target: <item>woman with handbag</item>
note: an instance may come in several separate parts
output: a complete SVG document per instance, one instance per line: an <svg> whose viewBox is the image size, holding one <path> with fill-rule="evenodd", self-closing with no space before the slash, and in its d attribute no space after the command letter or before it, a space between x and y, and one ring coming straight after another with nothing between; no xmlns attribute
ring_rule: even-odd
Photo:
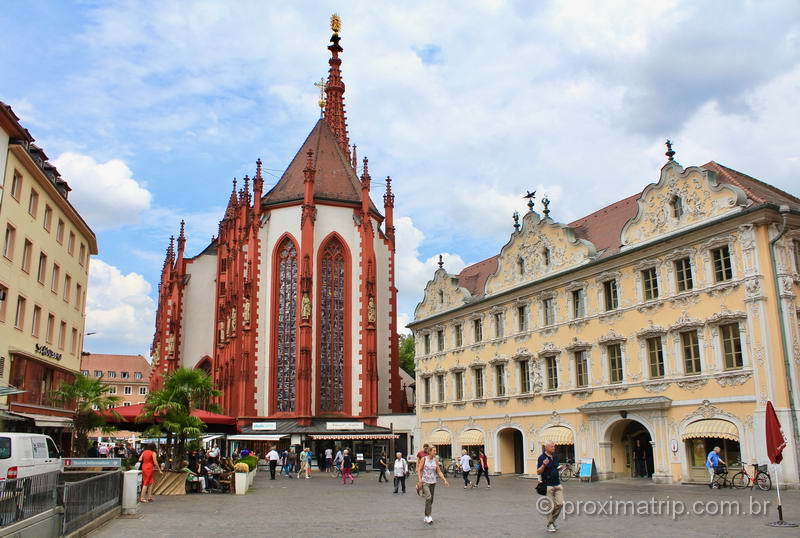
<svg viewBox="0 0 800 538"><path fill-rule="evenodd" d="M486 477L487 487L489 489L491 488L489 474L488 464L488 460L486 455L483 449L479 450L477 465L477 472L476 487L479 485L482 474Z"/></svg>
<svg viewBox="0 0 800 538"><path fill-rule="evenodd" d="M394 478L393 482L394 484L394 494L398 494L398 487L402 485L402 493L406 494L406 488L405 481L409 471L407 461L402 456L402 452L397 451L396 454L396 458L394 462L393 474Z"/></svg>
<svg viewBox="0 0 800 538"><path fill-rule="evenodd" d="M154 444L149 444L140 456L137 465L140 466L142 473L142 488L140 502L145 503L153 501L151 490L154 482L154 471L157 469L160 474L162 473L156 452L156 448Z"/></svg>

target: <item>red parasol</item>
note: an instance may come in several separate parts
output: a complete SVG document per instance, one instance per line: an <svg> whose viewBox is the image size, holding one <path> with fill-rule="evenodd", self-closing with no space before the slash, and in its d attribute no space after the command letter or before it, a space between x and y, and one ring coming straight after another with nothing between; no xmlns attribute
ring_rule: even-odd
<svg viewBox="0 0 800 538"><path fill-rule="evenodd" d="M110 422L115 423L136 422L136 419L144 412L144 404L136 404L136 405L117 407L107 410L104 414ZM236 422L236 418L198 409L194 409L190 414L202 420L205 424L226 425L233 426ZM114 415L115 411L119 418ZM155 421L158 422L158 416Z"/></svg>
<svg viewBox="0 0 800 538"><path fill-rule="evenodd" d="M779 464L782 460L782 452L787 445L786 440L782 431L780 423L771 401L768 401L766 408L766 435L767 453L770 460L773 464Z"/></svg>

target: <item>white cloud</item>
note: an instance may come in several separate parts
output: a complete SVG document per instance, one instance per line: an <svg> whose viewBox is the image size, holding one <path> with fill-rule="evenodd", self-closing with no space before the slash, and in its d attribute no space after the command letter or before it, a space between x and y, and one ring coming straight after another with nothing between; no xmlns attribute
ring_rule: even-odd
<svg viewBox="0 0 800 538"><path fill-rule="evenodd" d="M425 237L422 231L415 227L411 218L403 216L395 219L397 251L396 256L396 285L399 291L398 303L399 317L407 321L417 303L421 300L424 287L431 278L438 267L438 254L425 259L421 259L419 249ZM461 271L466 265L458 254L442 253L444 268L450 273L455 274Z"/></svg>
<svg viewBox="0 0 800 538"><path fill-rule="evenodd" d="M110 229L137 223L142 212L150 207L152 195L140 182L133 178L133 171L122 161L116 158L100 164L89 156L72 152L65 152L53 161L63 178L67 180L71 187L70 200L90 226L97 230Z"/></svg>
<svg viewBox="0 0 800 538"><path fill-rule="evenodd" d="M117 267L110 265L99 259L93 259L90 267L89 284L87 296L87 312L86 331L97 333L87 337L84 347L89 351L113 353L140 353L146 356L153 335L155 314L155 302L149 295L152 288L141 274L133 273L123 274Z"/></svg>

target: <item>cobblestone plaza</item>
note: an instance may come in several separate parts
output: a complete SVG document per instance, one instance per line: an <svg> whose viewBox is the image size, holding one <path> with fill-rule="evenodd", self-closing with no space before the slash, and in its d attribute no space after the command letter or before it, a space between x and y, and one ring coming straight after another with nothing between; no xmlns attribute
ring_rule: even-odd
<svg viewBox="0 0 800 538"><path fill-rule="evenodd" d="M140 505L142 517L138 519L117 519L95 532L94 537L136 536L141 537L218 536L223 535L252 536L259 535L305 537L342 536L460 536L545 536L544 517L537 512L536 502L541 498L533 491L536 481L511 477L498 477L492 480L492 488L464 490L461 478L452 477L449 488L439 487L436 491L432 527L422 522L424 500L416 496L412 477L405 494L393 495L391 484L378 483L376 473L361 474L353 486L342 486L338 480L318 474L310 480L269 479L267 473L259 473L254 489L245 496L196 494L172 497L159 497L152 504ZM777 519L775 490L767 492L727 489L714 492L703 486L675 485L656 485L649 481L615 480L589 484L570 481L565 484L566 512L581 513L560 518L558 534L578 536L789 536L794 531L767 527L766 523ZM800 521L800 492L791 489L783 494L784 517L791 521Z"/></svg>

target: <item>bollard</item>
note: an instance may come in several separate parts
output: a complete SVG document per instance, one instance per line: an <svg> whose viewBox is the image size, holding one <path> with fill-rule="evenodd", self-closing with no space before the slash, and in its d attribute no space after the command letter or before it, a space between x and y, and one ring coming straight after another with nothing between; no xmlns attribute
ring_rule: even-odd
<svg viewBox="0 0 800 538"><path fill-rule="evenodd" d="M138 484L141 471L135 470L131 470L123 473L122 511L122 515L135 515L139 513L138 500Z"/></svg>

